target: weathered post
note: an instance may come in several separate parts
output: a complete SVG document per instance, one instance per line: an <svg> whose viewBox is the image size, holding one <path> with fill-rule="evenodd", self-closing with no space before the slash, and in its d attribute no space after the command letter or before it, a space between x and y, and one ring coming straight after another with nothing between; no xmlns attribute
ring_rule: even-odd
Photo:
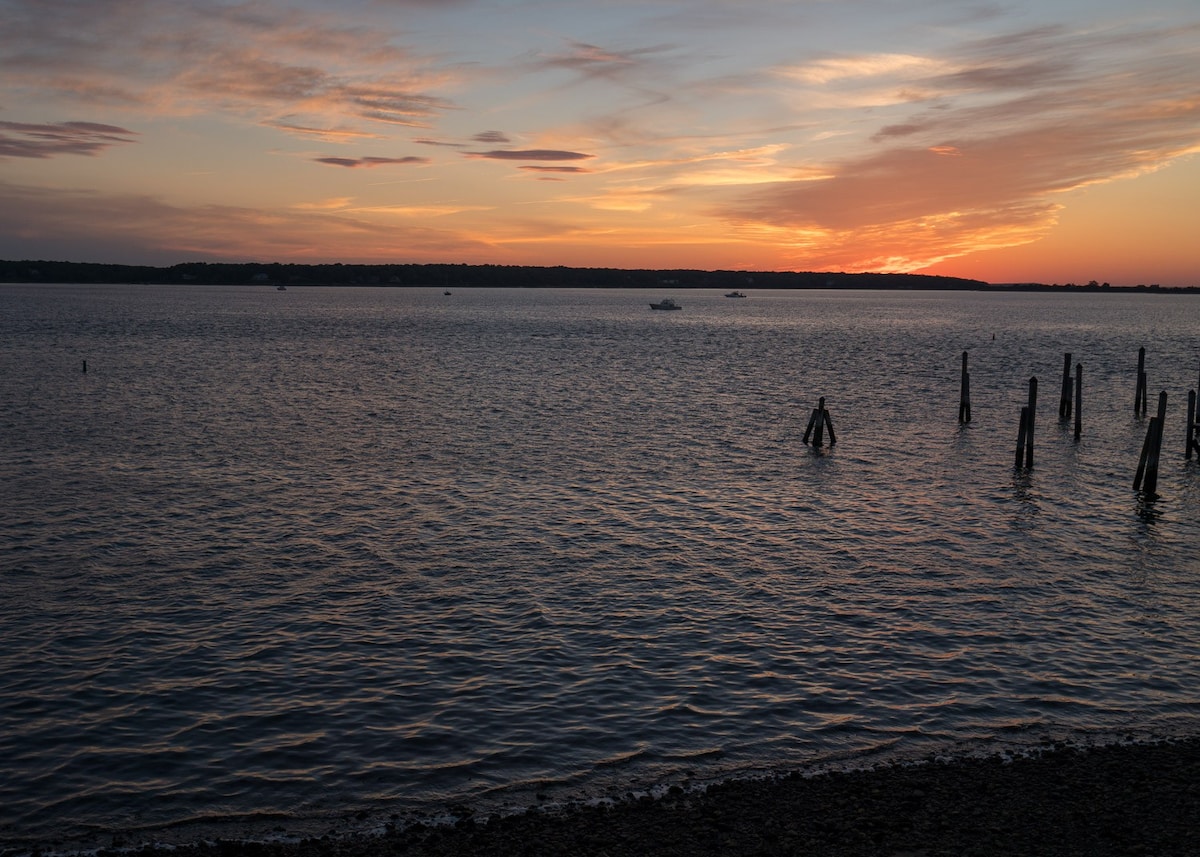
<svg viewBox="0 0 1200 857"><path fill-rule="evenodd" d="M1157 413L1150 421L1134 483L1135 490L1141 489L1144 496L1149 497L1157 496L1156 490L1167 398L1167 391L1161 391L1159 397Z"/></svg>
<svg viewBox="0 0 1200 857"><path fill-rule="evenodd" d="M1014 468L1019 469L1023 466L1025 455L1027 441L1029 412L1028 405L1021 408Z"/></svg>
<svg viewBox="0 0 1200 857"><path fill-rule="evenodd" d="M960 403L958 420L960 424L970 423L971 419L970 386L970 378L968 370L968 351L963 351L962 356L961 381Z"/></svg>
<svg viewBox="0 0 1200 857"><path fill-rule="evenodd" d="M1190 390L1188 395L1187 418L1187 436L1185 458L1190 461L1194 450L1200 458L1200 443L1197 439L1196 411L1197 407L1197 394L1195 390Z"/></svg>
<svg viewBox="0 0 1200 857"><path fill-rule="evenodd" d="M1135 414L1139 416L1145 416L1147 405L1147 380L1145 370L1145 347L1139 347L1138 368L1135 397Z"/></svg>
<svg viewBox="0 0 1200 857"><path fill-rule="evenodd" d="M1062 382L1059 407L1059 414L1060 420L1066 420L1071 417L1072 409L1072 392L1071 363L1071 353L1065 353L1062 376Z"/></svg>
<svg viewBox="0 0 1200 857"><path fill-rule="evenodd" d="M1030 377L1028 401L1026 406L1022 407L1018 435L1015 463L1016 468L1033 468L1033 449L1037 391L1037 377Z"/></svg>
<svg viewBox="0 0 1200 857"><path fill-rule="evenodd" d="M1148 428L1139 457L1139 461L1135 474L1133 485L1134 490L1136 491L1141 489L1149 456L1149 452L1152 441L1154 430L1154 418L1152 418L1150 426Z"/></svg>
<svg viewBox="0 0 1200 857"><path fill-rule="evenodd" d="M1145 484L1145 493L1149 496L1157 496L1157 481L1165 422L1166 407L1168 395L1166 391L1161 391L1159 398L1154 428L1154 441L1149 462L1147 466L1147 478Z"/></svg>
<svg viewBox="0 0 1200 857"><path fill-rule="evenodd" d="M1033 467L1034 431L1035 425L1038 381L1036 377L1031 377L1029 381L1028 407L1026 447L1025 465L1027 469Z"/></svg>
<svg viewBox="0 0 1200 857"><path fill-rule="evenodd" d="M824 442L824 431L828 429L830 446L836 444L836 438L830 417L825 407L825 398L821 396L817 407L812 411L803 440L804 444L808 445L811 437L813 447L822 447Z"/></svg>
<svg viewBox="0 0 1200 857"><path fill-rule="evenodd" d="M1083 368L1081 363L1077 363L1074 385L1075 403L1074 438L1077 442L1081 438L1082 418L1082 376Z"/></svg>

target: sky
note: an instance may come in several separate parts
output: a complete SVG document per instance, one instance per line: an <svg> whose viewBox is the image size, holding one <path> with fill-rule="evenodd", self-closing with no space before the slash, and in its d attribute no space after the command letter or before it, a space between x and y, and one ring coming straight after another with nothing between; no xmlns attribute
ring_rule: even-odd
<svg viewBox="0 0 1200 857"><path fill-rule="evenodd" d="M0 0L0 258L167 265L183 262L449 263L633 268L934 273L1005 282L1200 285L1200 3L1195 0L363 0Z"/></svg>

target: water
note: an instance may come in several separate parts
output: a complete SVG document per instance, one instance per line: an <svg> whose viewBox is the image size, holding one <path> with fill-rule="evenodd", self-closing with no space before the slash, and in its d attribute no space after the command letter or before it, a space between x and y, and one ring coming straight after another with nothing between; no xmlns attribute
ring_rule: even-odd
<svg viewBox="0 0 1200 857"><path fill-rule="evenodd" d="M1196 385L1199 299L1184 295L760 292L735 302L715 292L677 292L683 312L650 312L644 291L292 288L0 286L0 760L0 843L223 831L293 830L357 815L363 823L454 803L504 808L770 769L1112 734L1176 734L1199 729L1200 470L1183 458L1186 391ZM1147 502L1130 487L1148 422L1133 415L1137 348L1146 346L1151 395L1170 393L1159 499ZM1083 439L1056 418L1063 351L1085 365ZM1013 470L1017 421L1031 375L1040 380L1034 469ZM838 442L817 452L800 442L818 396L826 397ZM970 351L973 422L957 425L961 351Z"/></svg>

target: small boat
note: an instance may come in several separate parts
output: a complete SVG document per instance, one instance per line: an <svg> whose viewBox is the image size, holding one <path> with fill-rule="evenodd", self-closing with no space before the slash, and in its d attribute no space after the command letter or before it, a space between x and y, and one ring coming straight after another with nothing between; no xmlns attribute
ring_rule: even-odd
<svg viewBox="0 0 1200 857"><path fill-rule="evenodd" d="M650 303L650 308L654 310L679 310L683 308L671 298L665 298L657 303Z"/></svg>
<svg viewBox="0 0 1200 857"><path fill-rule="evenodd" d="M727 298L745 298L748 296L744 293L736 290L725 294L724 296Z"/></svg>
<svg viewBox="0 0 1200 857"><path fill-rule="evenodd" d="M278 284L276 288L278 291L282 291L286 290L286 286L282 284Z"/></svg>
<svg viewBox="0 0 1200 857"><path fill-rule="evenodd" d="M443 292L444 296L451 296L452 293L449 291L447 290Z"/></svg>

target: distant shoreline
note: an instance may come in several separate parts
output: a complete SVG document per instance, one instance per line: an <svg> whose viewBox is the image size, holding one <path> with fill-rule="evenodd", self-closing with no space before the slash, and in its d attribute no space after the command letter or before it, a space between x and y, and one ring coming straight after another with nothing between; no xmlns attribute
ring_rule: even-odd
<svg viewBox="0 0 1200 857"><path fill-rule="evenodd" d="M90 284L314 286L366 286L432 288L615 288L638 289L808 290L812 289L946 291L1141 293L1200 293L1200 286L1165 286L1157 285L1115 286L1094 281L1084 284L1011 283L994 284L972 279L918 274L872 273L713 271L682 269L628 269L449 264L369 264L183 263L167 267L34 260L0 261L0 283Z"/></svg>

